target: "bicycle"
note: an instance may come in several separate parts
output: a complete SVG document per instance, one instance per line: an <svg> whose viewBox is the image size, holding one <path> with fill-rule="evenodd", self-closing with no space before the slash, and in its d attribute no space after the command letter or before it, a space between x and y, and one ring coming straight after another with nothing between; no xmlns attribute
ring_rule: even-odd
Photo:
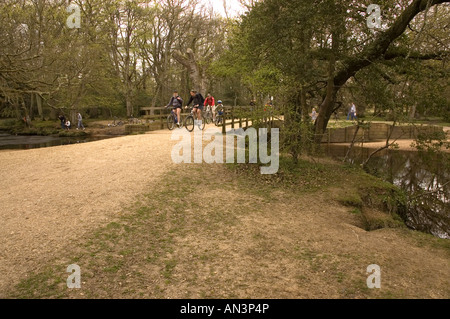
<svg viewBox="0 0 450 319"><path fill-rule="evenodd" d="M176 115L175 108L172 108L171 112L167 118L167 125L169 130L173 130L178 122L177 113ZM181 125L180 128L182 127Z"/></svg>
<svg viewBox="0 0 450 319"><path fill-rule="evenodd" d="M223 110L219 110L214 123L217 127L218 126L223 123L224 114Z"/></svg>
<svg viewBox="0 0 450 319"><path fill-rule="evenodd" d="M209 106L205 114L204 118L206 122L206 124L211 124L213 121L213 114L211 110L211 107Z"/></svg>
<svg viewBox="0 0 450 319"><path fill-rule="evenodd" d="M189 107L190 109L190 113L186 118L184 122L184 125L189 132L191 132L194 130L195 126L195 119L197 118L196 114L194 118L193 108L195 107ZM201 117L202 125L200 129L200 130L204 130L205 128L205 120L203 116L203 114Z"/></svg>

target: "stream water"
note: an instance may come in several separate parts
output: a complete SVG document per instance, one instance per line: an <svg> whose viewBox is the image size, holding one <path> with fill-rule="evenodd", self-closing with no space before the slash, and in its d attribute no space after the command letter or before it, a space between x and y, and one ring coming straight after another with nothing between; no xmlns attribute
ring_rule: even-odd
<svg viewBox="0 0 450 319"><path fill-rule="evenodd" d="M107 136L97 137L68 137L46 136L25 136L5 134L0 134L0 150L11 149L28 149L57 146L73 144L82 143L100 140L112 137Z"/></svg>
<svg viewBox="0 0 450 319"><path fill-rule="evenodd" d="M406 192L408 196L408 205L405 218L406 225L413 229L429 233L441 238L450 238L450 154L433 154L415 151L384 150L371 158L366 169L369 173L396 185ZM351 154L349 161L356 164L362 163L374 149L355 147ZM348 146L329 145L326 150L327 155L337 158L344 159Z"/></svg>

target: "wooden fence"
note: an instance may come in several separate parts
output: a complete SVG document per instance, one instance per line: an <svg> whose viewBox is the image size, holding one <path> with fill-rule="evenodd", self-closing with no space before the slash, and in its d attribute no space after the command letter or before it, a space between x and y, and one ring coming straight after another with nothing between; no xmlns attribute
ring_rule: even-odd
<svg viewBox="0 0 450 319"><path fill-rule="evenodd" d="M356 141L372 142L373 141L385 141L390 136L390 140L403 139L415 139L420 134L428 134L440 131L444 131L442 127L432 126L423 126L407 125L395 126L385 123L371 123L368 128L360 128L356 136ZM353 140L357 126L350 126L352 127L338 128L328 128L325 133L322 139L322 143L349 143Z"/></svg>
<svg viewBox="0 0 450 319"><path fill-rule="evenodd" d="M261 126L273 126L278 117L276 116L276 112L272 108L251 106L223 106L223 123L219 125L222 129L222 132L225 134L228 128L233 129L242 128L247 129L248 127L256 125ZM171 108L157 107L144 107L139 110L144 114L142 118L147 122L144 126L146 126L146 131L158 130L167 128L167 118L171 111ZM130 126L127 130L127 132L145 128L141 125L126 125ZM181 114L182 120L183 120L190 114L184 107ZM205 115L205 109L202 114Z"/></svg>
<svg viewBox="0 0 450 319"><path fill-rule="evenodd" d="M230 129L247 128L252 126L257 127L281 127L283 119L280 111L271 107L241 106L225 106L223 117L224 121L220 126L224 135ZM371 123L368 128L362 128L357 132L356 140L365 142L386 140L391 133L391 140L400 139L414 139L421 133L430 133L444 130L442 127L430 126L418 126L410 125L394 126L384 123ZM138 131L153 131L167 128L167 118L170 113L170 108L158 107L147 107L141 108L141 112L146 114L142 117L147 123L143 125L128 125L127 132L135 133ZM348 143L352 142L356 130L356 126L341 128L328 128L322 138L322 143ZM182 121L190 114L184 107L182 110Z"/></svg>

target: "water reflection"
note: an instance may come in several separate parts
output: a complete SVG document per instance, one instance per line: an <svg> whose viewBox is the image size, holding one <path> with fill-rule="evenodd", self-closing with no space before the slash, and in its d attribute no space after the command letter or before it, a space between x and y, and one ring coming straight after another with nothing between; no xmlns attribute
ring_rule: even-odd
<svg viewBox="0 0 450 319"><path fill-rule="evenodd" d="M441 238L450 238L450 154L440 154L412 151L386 150L374 156L370 161L367 167L368 172L398 186L408 193L408 210L403 217L407 226L413 229L430 233ZM350 157L351 162L358 164L368 157L373 150L368 148L355 148ZM348 149L347 146L329 145L326 151L327 155L343 159Z"/></svg>

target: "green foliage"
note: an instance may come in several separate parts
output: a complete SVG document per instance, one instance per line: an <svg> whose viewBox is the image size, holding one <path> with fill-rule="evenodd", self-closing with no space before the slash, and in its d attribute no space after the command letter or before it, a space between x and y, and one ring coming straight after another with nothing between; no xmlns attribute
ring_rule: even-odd
<svg viewBox="0 0 450 319"><path fill-rule="evenodd" d="M187 71L171 57L175 49L185 52L190 46L196 51L200 64L206 68L218 54L226 34L224 20L216 16L209 16L198 8L198 3L181 1L143 3L137 0L75 1L81 10L81 28L71 30L65 23L70 14L66 12L67 1L34 1L8 0L0 3L0 43L0 95L0 116L21 118L28 114L34 119L38 111L34 98L38 96L42 98L43 113L54 118L61 112L72 118L77 112L95 117L100 114L111 116L136 115L140 106L160 106L168 100L174 88L185 89L187 85Z"/></svg>
<svg viewBox="0 0 450 319"><path fill-rule="evenodd" d="M424 152L430 153L433 155L440 153L445 149L450 149L450 144L447 140L447 135L444 131L438 130L440 131L435 131L428 133L423 133L419 134L413 145L415 146L420 153L426 153Z"/></svg>
<svg viewBox="0 0 450 319"><path fill-rule="evenodd" d="M280 145L281 151L291 155L294 163L297 163L300 155L305 154L312 154L315 144L313 138L312 123L302 122L300 118L300 114L292 108L286 108L284 115L285 119L284 124L280 133Z"/></svg>
<svg viewBox="0 0 450 319"><path fill-rule="evenodd" d="M366 7L373 2L365 1L357 5L352 1L317 1L267 0L259 2L231 28L226 50L214 65L214 71L226 78L232 78L248 88L254 97L274 96L276 101L283 106L294 105L301 108L301 113L310 112L313 106L321 105L326 96L330 97L329 79L347 68L351 61L363 51L370 51L381 31L368 29ZM431 115L449 117L449 91L441 89L449 87L447 55L445 51L449 44L448 39L442 31L449 16L448 8L444 6L435 6L433 15L428 14L426 21L422 11L410 24L410 28L399 37L393 39L387 55L370 57L371 65L362 68L342 86L338 88L336 104L321 112L326 124L334 109L339 108L347 116L347 109L352 102L356 104L359 118L365 117L365 110L374 110L375 115L381 115L390 120L405 121L409 118ZM383 30L387 29L411 3L388 1L378 1L383 13ZM300 130L302 119L298 117L297 126L291 124L285 140L294 144L287 147L288 152L295 154L299 143L297 139L301 134Z"/></svg>

